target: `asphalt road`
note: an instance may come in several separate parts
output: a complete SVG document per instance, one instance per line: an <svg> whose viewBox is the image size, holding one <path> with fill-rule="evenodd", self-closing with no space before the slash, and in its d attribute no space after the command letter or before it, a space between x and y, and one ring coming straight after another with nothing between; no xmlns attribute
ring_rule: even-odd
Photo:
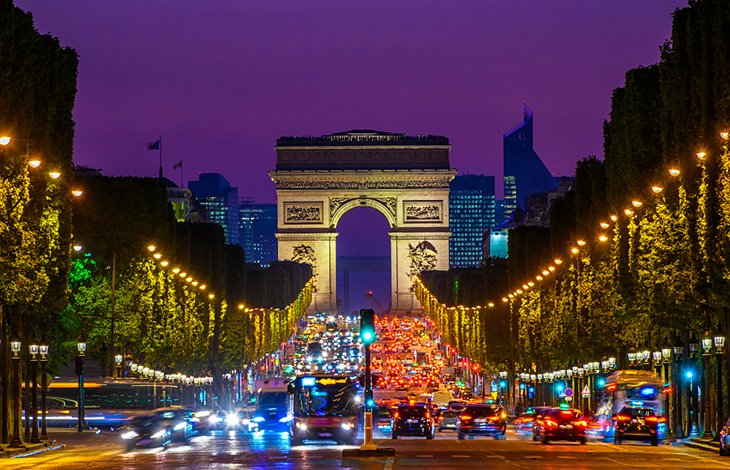
<svg viewBox="0 0 730 470"><path fill-rule="evenodd" d="M393 469L410 468L428 469L469 468L511 469L520 468L581 469L654 468L661 469L730 469L730 458L678 445L665 444L655 447L641 443L625 443L620 446L598 442L590 442L585 446L575 443L552 443L546 446L510 432L506 441L496 441L484 438L457 442L453 432L440 433L435 440L429 441L420 438L376 439L379 446L396 448L396 456L392 458L342 459L342 450L347 447L320 443L290 448L288 437L277 434L257 436L247 434L217 433L195 437L185 444L174 444L165 450L153 449L124 452L117 433L85 434L80 436L72 432L58 433L53 437L68 445L63 449L23 458L0 461L0 467L12 469L163 469L182 468L205 469L313 468Z"/></svg>

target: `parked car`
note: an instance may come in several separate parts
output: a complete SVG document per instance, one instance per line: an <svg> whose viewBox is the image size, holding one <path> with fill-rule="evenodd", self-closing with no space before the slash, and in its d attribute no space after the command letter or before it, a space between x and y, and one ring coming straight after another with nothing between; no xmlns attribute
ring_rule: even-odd
<svg viewBox="0 0 730 470"><path fill-rule="evenodd" d="M396 439L400 436L422 436L433 440L435 424L431 413L427 406L423 405L401 405L393 415L392 426L392 438Z"/></svg>
<svg viewBox="0 0 730 470"><path fill-rule="evenodd" d="M459 440L464 440L467 436L471 439L475 436L488 436L493 437L497 440L502 440L506 439L507 414L503 407L499 405L479 404L470 404L461 412L457 421L456 428Z"/></svg>
<svg viewBox="0 0 730 470"><path fill-rule="evenodd" d="M654 446L658 445L659 436L658 429L659 425L666 421L664 417L656 416L652 408L642 407L630 407L624 406L613 418L615 425L614 443L621 444L623 440L648 440Z"/></svg>
<svg viewBox="0 0 730 470"><path fill-rule="evenodd" d="M578 441L581 444L586 444L586 436L585 432L588 425L587 421L579 410L570 408L565 409L557 408L549 408L535 418L533 429L533 441L539 440L544 444L548 444L549 441L558 440Z"/></svg>
<svg viewBox="0 0 730 470"><path fill-rule="evenodd" d="M730 456L730 416L722 429L719 434L720 448L719 452L721 456Z"/></svg>
<svg viewBox="0 0 730 470"><path fill-rule="evenodd" d="M161 447L165 448L171 441L171 432L169 428L153 414L138 416L131 418L125 426L121 428L121 437L127 450L132 450L137 447Z"/></svg>

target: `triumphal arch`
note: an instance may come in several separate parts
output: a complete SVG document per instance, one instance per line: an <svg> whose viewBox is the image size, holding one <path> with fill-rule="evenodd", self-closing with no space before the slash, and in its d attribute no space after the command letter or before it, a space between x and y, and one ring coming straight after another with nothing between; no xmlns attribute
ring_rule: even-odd
<svg viewBox="0 0 730 470"><path fill-rule="evenodd" d="M356 130L317 137L281 137L276 142L276 169L268 173L276 186L278 213L278 258L310 263L316 275L316 289L310 310L321 312L337 312L336 273L336 244L338 223L345 213L356 207L370 207L380 212L388 220L391 249L391 312L407 312L421 308L413 293L412 278L423 270L449 270L449 184L457 172L450 168L449 157L450 146L447 138L438 136L414 136L366 130Z"/></svg>

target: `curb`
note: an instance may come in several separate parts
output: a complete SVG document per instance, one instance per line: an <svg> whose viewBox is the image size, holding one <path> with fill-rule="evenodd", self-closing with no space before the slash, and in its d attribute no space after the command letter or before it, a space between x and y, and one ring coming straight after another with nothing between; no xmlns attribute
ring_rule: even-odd
<svg viewBox="0 0 730 470"><path fill-rule="evenodd" d="M714 446L710 444L696 442L686 441L681 443L683 445L692 448L716 453L719 452L719 446Z"/></svg>
<svg viewBox="0 0 730 470"><path fill-rule="evenodd" d="M49 446L39 449L10 457L11 458L24 458L47 452L61 449L67 446L64 444L59 444L61 445Z"/></svg>
<svg viewBox="0 0 730 470"><path fill-rule="evenodd" d="M0 449L0 458L6 457L4 458L13 457L21 454L25 454L31 452L35 452L42 449L48 445L41 443L39 444L28 444L21 447Z"/></svg>

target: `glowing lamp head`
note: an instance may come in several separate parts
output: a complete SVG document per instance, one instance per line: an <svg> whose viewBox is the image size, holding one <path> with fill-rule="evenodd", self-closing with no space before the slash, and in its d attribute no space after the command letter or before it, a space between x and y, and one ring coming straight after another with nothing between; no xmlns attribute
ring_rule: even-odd
<svg viewBox="0 0 730 470"><path fill-rule="evenodd" d="M52 179L58 179L61 175L62 174L58 171L51 171L50 170L49 175Z"/></svg>
<svg viewBox="0 0 730 470"><path fill-rule="evenodd" d="M651 188L653 193L658 194L662 192L663 191L663 187L654 185L656 186L652 186L652 188Z"/></svg>
<svg viewBox="0 0 730 470"><path fill-rule="evenodd" d="M673 177L676 177L680 175L680 170L676 168L670 168L668 171L669 175Z"/></svg>
<svg viewBox="0 0 730 470"><path fill-rule="evenodd" d="M642 206L643 204L641 201L637 200L632 200L631 204L636 208L638 208Z"/></svg>
<svg viewBox="0 0 730 470"><path fill-rule="evenodd" d="M33 158L28 161L28 165L33 168L38 168L41 164L42 163L40 160L36 158ZM60 177L60 172L59 175Z"/></svg>
<svg viewBox="0 0 730 470"><path fill-rule="evenodd" d="M78 198L79 197L83 195L83 190L79 189L73 189L71 192L73 196Z"/></svg>
<svg viewBox="0 0 730 470"><path fill-rule="evenodd" d="M4 136L0 136L0 145L5 146L9 145L11 141L12 140L10 136L2 135Z"/></svg>
<svg viewBox="0 0 730 470"><path fill-rule="evenodd" d="M707 158L707 156L706 152L702 151L700 151L696 153L696 156L698 160L703 161Z"/></svg>
<svg viewBox="0 0 730 470"><path fill-rule="evenodd" d="M724 131L719 133L720 137L720 138L725 141L726 141L730 140L730 132ZM2 138L0 138L0 144L4 145L6 144L2 144Z"/></svg>

